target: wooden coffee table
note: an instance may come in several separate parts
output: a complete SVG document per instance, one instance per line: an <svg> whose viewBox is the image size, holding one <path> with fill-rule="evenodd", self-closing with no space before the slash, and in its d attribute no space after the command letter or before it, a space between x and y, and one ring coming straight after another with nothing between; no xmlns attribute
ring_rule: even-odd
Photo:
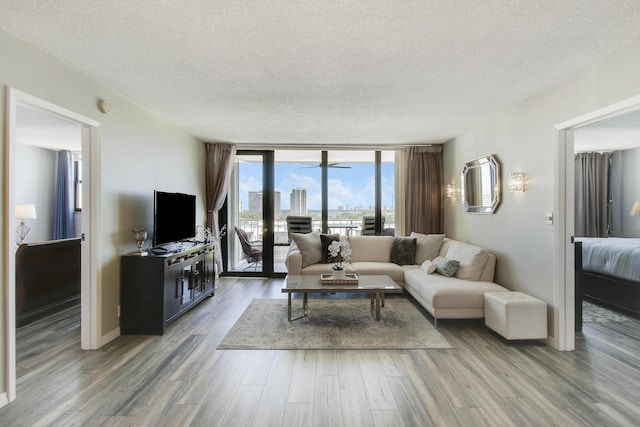
<svg viewBox="0 0 640 427"><path fill-rule="evenodd" d="M380 308L384 306L384 295L388 293L402 293L403 289L393 280L388 275L360 275L359 280L357 284L336 284L322 283L319 275L299 276L288 275L285 279L282 292L288 294L288 320L290 321L302 318L308 316L308 293L370 293L371 312L375 320L380 320ZM303 293L303 315L292 319L292 313L291 302L293 293Z"/></svg>

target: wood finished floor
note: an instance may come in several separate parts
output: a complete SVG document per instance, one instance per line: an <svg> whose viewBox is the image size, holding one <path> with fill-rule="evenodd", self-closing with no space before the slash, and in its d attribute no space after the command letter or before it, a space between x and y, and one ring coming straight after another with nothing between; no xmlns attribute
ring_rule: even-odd
<svg viewBox="0 0 640 427"><path fill-rule="evenodd" d="M215 349L252 298L282 298L279 280L227 279L219 280L216 294L171 326L164 336L122 336L98 351L80 351L78 315L69 310L46 330L36 324L18 329L17 400L0 409L0 426L282 426L584 426L640 425L640 321L634 320L613 324L597 323L585 324L584 333L578 334L575 352L560 352L536 343L508 343L486 329L481 321L441 321L438 328L455 349L443 350L363 351L235 351Z"/></svg>

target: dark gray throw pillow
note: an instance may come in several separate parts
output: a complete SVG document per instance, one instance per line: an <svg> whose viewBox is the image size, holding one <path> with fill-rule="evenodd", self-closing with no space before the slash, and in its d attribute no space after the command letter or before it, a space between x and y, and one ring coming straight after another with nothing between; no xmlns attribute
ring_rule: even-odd
<svg viewBox="0 0 640 427"><path fill-rule="evenodd" d="M390 255L390 261L399 265L409 265L414 264L417 239L408 237L394 237Z"/></svg>
<svg viewBox="0 0 640 427"><path fill-rule="evenodd" d="M328 250L330 244L334 241L339 241L341 237L337 234L328 235L326 234L320 234L321 243L322 259L321 263L332 263L336 261L330 254Z"/></svg>

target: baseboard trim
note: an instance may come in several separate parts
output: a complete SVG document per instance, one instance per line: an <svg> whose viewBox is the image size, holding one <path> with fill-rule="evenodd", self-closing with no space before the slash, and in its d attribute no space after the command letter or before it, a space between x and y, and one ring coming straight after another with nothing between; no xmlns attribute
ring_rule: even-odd
<svg viewBox="0 0 640 427"><path fill-rule="evenodd" d="M2 393L0 393L0 408L5 406L9 404L8 396L6 392Z"/></svg>
<svg viewBox="0 0 640 427"><path fill-rule="evenodd" d="M100 347L104 346L105 345L114 340L120 336L121 336L120 329L120 327L118 327L113 330L107 334L103 335L101 338Z"/></svg>

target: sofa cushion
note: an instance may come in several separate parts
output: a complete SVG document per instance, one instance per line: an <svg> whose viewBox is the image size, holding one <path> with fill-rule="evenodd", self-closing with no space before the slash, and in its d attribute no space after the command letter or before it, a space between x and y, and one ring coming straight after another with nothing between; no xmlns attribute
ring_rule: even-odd
<svg viewBox="0 0 640 427"><path fill-rule="evenodd" d="M457 271L459 269L460 263L459 261L450 259L444 257L438 256L432 261L436 266L436 272L443 276L448 277L452 277Z"/></svg>
<svg viewBox="0 0 640 427"><path fill-rule="evenodd" d="M361 261L382 262L390 263L390 253L393 240L393 236L350 236L348 239L352 250L351 259L352 263Z"/></svg>
<svg viewBox="0 0 640 427"><path fill-rule="evenodd" d="M339 241L341 237L337 234L333 234L329 235L325 234L320 234L321 246L321 258L322 256L321 263L332 263L336 260L332 257L329 252L328 249L330 245L333 241Z"/></svg>
<svg viewBox="0 0 640 427"><path fill-rule="evenodd" d="M292 238L300 252L302 257L302 267L304 268L310 265L322 262L321 245L321 241L318 233L313 232L311 233L291 233Z"/></svg>
<svg viewBox="0 0 640 427"><path fill-rule="evenodd" d="M460 265L454 276L460 279L476 281L480 279L483 269L487 262L488 256L488 251L481 247L458 241L451 241L448 247L446 254L447 258L459 261Z"/></svg>
<svg viewBox="0 0 640 427"><path fill-rule="evenodd" d="M394 237L393 240L390 255L390 261L396 264L401 265L405 265L414 264L415 259L416 243L416 238L400 237Z"/></svg>
<svg viewBox="0 0 640 427"><path fill-rule="evenodd" d="M440 248L445 237L445 234L423 234L412 232L409 237L415 237L417 241L416 242L415 264L422 264L426 259L432 260L439 255Z"/></svg>
<svg viewBox="0 0 640 427"><path fill-rule="evenodd" d="M350 263L350 269L361 275L388 275L393 280L399 283L404 283L404 273L406 270L406 266L400 266L394 263L388 262L375 262L360 261Z"/></svg>
<svg viewBox="0 0 640 427"><path fill-rule="evenodd" d="M454 277L446 277L438 275L428 275L424 272L418 269L405 271L405 286L414 292L416 292L434 307L439 309L446 308L484 308L484 294L487 292L509 292L506 288L491 282L461 280Z"/></svg>

